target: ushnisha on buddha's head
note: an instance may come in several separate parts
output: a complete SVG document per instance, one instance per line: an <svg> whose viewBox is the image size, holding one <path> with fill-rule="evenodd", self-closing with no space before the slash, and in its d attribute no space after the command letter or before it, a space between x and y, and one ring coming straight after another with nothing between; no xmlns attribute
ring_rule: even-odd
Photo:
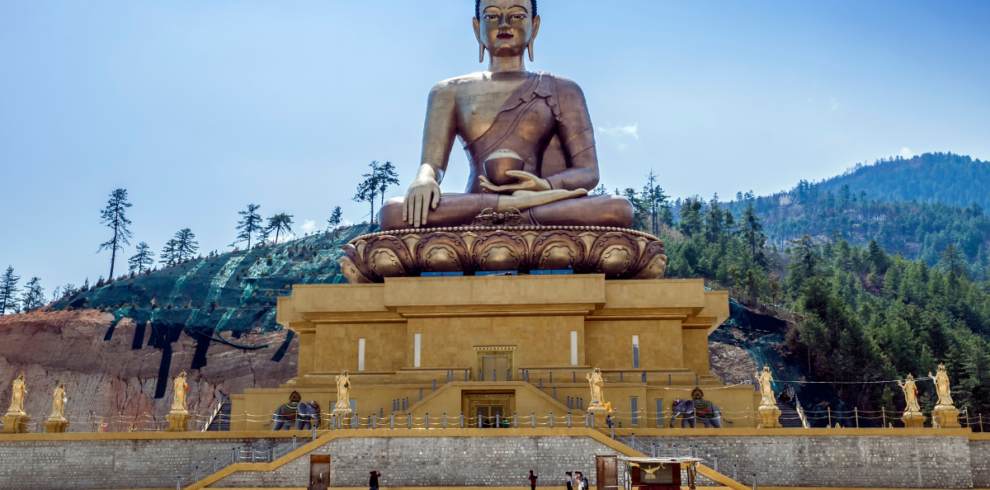
<svg viewBox="0 0 990 490"><path fill-rule="evenodd" d="M486 50L494 57L510 57L521 56L528 47L530 60L533 61L533 44L538 33L541 19L537 14L537 0L476 0L475 17L473 21L475 33L479 43L480 61L484 62L484 54Z"/></svg>

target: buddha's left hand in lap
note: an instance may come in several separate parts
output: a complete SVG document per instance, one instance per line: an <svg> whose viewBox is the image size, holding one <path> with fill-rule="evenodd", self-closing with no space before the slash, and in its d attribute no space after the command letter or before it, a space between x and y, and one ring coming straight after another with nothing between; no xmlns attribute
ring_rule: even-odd
<svg viewBox="0 0 990 490"><path fill-rule="evenodd" d="M524 171L510 170L505 172L505 175L518 179L518 182L501 186L493 184L487 177L482 175L478 177L481 182L480 186L491 193L502 194L508 194L520 191L547 191L552 190L552 186L548 180Z"/></svg>

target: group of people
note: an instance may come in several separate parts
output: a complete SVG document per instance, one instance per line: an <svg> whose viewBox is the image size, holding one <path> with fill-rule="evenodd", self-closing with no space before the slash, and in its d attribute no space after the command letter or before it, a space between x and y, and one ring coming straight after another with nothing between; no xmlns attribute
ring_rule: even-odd
<svg viewBox="0 0 990 490"><path fill-rule="evenodd" d="M589 480L579 471L574 473L567 471L569 472L565 472L566 478L566 486L567 490L589 490ZM532 490L536 489L538 477L531 469L527 478L530 484Z"/></svg>

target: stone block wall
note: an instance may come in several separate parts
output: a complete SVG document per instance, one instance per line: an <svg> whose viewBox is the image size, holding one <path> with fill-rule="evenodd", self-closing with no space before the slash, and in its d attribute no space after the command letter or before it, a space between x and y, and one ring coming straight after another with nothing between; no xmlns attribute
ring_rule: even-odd
<svg viewBox="0 0 990 490"><path fill-rule="evenodd" d="M310 454L331 454L330 484L334 487L367 487L370 470L382 472L381 485L386 487L501 486L526 486L529 469L538 474L540 486L564 486L565 471L581 471L595 483L595 458L600 455L619 455L617 451L589 437L545 436L495 437L411 437L334 439ZM272 472L242 472L233 474L214 484L210 488L232 488L292 486L304 487L309 485L309 454Z"/></svg>
<svg viewBox="0 0 990 490"><path fill-rule="evenodd" d="M0 489L36 490L175 488L177 474L187 475L197 464L205 474L212 473L213 457L223 458L230 455L233 447L253 447L261 451L268 447L275 439L252 438L248 439L109 439L87 440L5 440L0 437Z"/></svg>
<svg viewBox="0 0 990 490"><path fill-rule="evenodd" d="M970 455L972 471L973 485L976 488L990 488L990 439L985 439L981 440L970 440Z"/></svg>
<svg viewBox="0 0 990 490"><path fill-rule="evenodd" d="M728 436L689 437L637 436L637 443L649 447L653 442L668 452L676 443L680 449L697 443L700 457L712 462L717 454L721 473L732 476L732 464L737 465L738 481L748 486L752 485L755 472L760 486L815 487L936 488L972 488L977 479L977 455L971 453L971 444L966 436L749 436ZM985 479L987 452L982 456ZM981 450L990 451L989 443Z"/></svg>

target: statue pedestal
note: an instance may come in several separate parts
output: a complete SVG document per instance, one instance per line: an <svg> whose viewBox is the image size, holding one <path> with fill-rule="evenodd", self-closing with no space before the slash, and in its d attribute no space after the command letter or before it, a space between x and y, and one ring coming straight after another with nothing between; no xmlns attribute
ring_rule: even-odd
<svg viewBox="0 0 990 490"><path fill-rule="evenodd" d="M191 417L188 411L172 411L166 415L166 419L168 420L169 424L167 431L172 432L182 432L189 431L188 426Z"/></svg>
<svg viewBox="0 0 990 490"><path fill-rule="evenodd" d="M761 422L758 428L780 428L781 426L778 419L781 412L780 409L775 406L761 406L759 409L759 413L761 418Z"/></svg>
<svg viewBox="0 0 990 490"><path fill-rule="evenodd" d="M961 426L958 421L958 416L960 411L953 406L936 406L933 412L933 426L936 426L940 428L960 428Z"/></svg>
<svg viewBox="0 0 990 490"><path fill-rule="evenodd" d="M44 424L47 433L63 433L67 432L69 424L68 420L61 418L59 419L51 419L47 420Z"/></svg>
<svg viewBox="0 0 990 490"><path fill-rule="evenodd" d="M337 417L340 421L340 429L351 428L354 415L352 411L348 408L343 409L335 409L332 411L332 415Z"/></svg>
<svg viewBox="0 0 990 490"><path fill-rule="evenodd" d="M926 417L920 412L905 412L901 419L905 425L906 428L919 428L923 427L926 420Z"/></svg>
<svg viewBox="0 0 990 490"><path fill-rule="evenodd" d="M31 419L26 413L9 413L2 417L4 426L1 432L4 433L28 433L27 426Z"/></svg>

